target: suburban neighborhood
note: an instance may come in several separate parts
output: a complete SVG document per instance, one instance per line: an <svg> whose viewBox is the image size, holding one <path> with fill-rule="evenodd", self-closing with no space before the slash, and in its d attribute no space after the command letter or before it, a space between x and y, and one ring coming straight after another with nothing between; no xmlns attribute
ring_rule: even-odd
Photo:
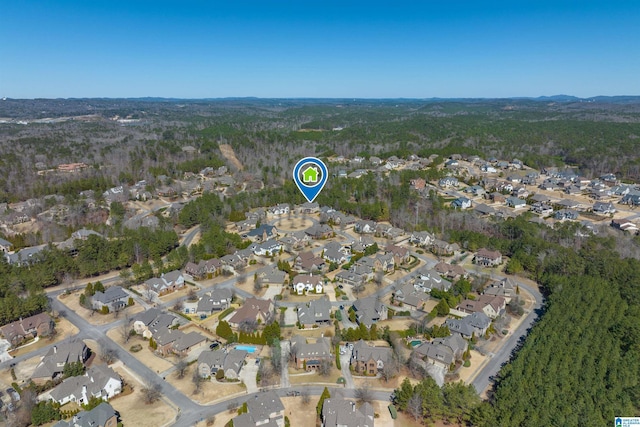
<svg viewBox="0 0 640 427"><path fill-rule="evenodd" d="M271 426L306 425L291 408L317 398L326 386L332 397L325 399L316 421L323 426L393 426L397 413L390 394L407 378L430 377L439 385L460 382L474 387L479 394L486 393L500 364L507 360L507 350L523 336L544 301L535 282L505 272L509 259L494 247L470 248L442 240L429 231L406 231L383 222L361 219L316 203L293 205L282 203L245 212L244 219L224 223L225 231L246 244L219 257L187 261L180 269L152 271L146 280L134 281L117 271L46 290L51 309L2 326L2 411L9 413L18 405L20 390L34 390L38 405L49 406L64 416L55 426L101 426L132 425L148 415L158 425ZM432 190L451 201L451 209L473 211L480 217L514 217L530 211L534 220L556 225L570 220L582 225L584 232L598 233L598 226L612 227L622 233L638 233L638 217L631 215L639 190L606 176L589 180L565 170L534 171L518 162L451 157L443 166L449 176L430 182L420 178L411 181L411 190L425 196ZM14 251L10 242L0 238L0 246L7 264L23 266L44 261L45 248L27 247ZM196 200L203 186L223 196L232 177L221 169L201 172L199 182L184 198ZM129 218L140 225L155 218L152 209L173 206L178 192L166 185L144 203L152 208ZM359 162L358 173L386 175L390 170L421 168L425 159L382 159L369 169ZM27 205L10 209L28 216L2 215L5 229L37 219L29 217ZM117 187L106 192L104 198L128 204L135 188ZM99 234L80 230L63 248L74 248L81 240L107 239ZM180 246L188 247L201 235L198 225L182 231ZM304 178L314 180L309 168ZM475 184L464 184L473 175Z"/></svg>

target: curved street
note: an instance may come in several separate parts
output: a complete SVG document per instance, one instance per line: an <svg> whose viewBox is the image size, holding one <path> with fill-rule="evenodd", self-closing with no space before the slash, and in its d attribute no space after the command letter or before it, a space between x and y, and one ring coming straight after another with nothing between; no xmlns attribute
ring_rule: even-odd
<svg viewBox="0 0 640 427"><path fill-rule="evenodd" d="M59 286L47 290L52 309L58 312L81 331L73 337L65 339L63 343L73 339L92 339L115 351L119 360L145 384L155 383L159 385L163 398L171 404L178 412L174 426L190 426L212 415L225 411L231 406L239 405L251 398L254 394L235 397L209 405L201 405L191 400L170 383L163 380L160 373L154 372L118 345L106 335L107 331L121 325L125 320L121 318L100 326L93 325L65 306L57 297L68 290L81 288L84 284L77 284L73 288ZM493 376L497 374L504 363L508 361L520 338L526 335L528 330L538 317L543 303L543 298L538 290L518 281L519 286L531 294L535 300L533 307L526 315L524 321L512 332L499 350L483 365L471 383L480 394L487 389ZM275 390L279 396L286 396L288 392L305 390L311 395L320 395L325 386L301 385L291 387L284 363L279 386ZM340 356L343 376L346 382L345 387L336 387L331 390L341 390L346 397L355 397L355 385L349 371L350 350L344 355ZM231 289L243 299L254 295L237 287L238 277L233 276L217 284L199 289L197 293L200 297L212 287ZM36 356L43 356L53 344L52 344L0 364L0 369ZM194 227L182 236L182 245L190 245L199 231L199 227ZM392 282L375 291L373 295L382 298L394 290L397 283ZM432 256L410 252L431 269L438 261ZM393 390L374 390L374 396L376 400L388 401ZM120 280L116 273L102 276L102 283L112 283ZM283 362L288 358L288 342L283 341L282 352ZM280 301L276 305L284 307L296 307L299 303ZM257 269L254 273L260 273L273 268L270 264ZM352 301L331 301L334 307L348 304ZM415 270L402 277L404 281L418 274ZM149 307L140 297L134 296L137 304ZM173 302L155 304L159 308L169 307ZM345 238L352 238L342 230L338 234ZM500 279L506 276L494 274L493 279ZM320 252L321 248L314 248L314 252ZM286 259L291 262L293 256Z"/></svg>

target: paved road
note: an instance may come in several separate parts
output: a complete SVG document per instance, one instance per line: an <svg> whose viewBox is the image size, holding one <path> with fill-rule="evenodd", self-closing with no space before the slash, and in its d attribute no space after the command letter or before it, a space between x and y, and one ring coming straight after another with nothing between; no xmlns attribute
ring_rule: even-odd
<svg viewBox="0 0 640 427"><path fill-rule="evenodd" d="M527 315L526 319L519 325L507 339L503 346L493 355L472 382L478 393L482 393L487 388L491 382L490 377L495 376L500 370L503 364L509 360L512 352L516 347L520 338L526 335L529 329L538 318L541 313L543 301L543 297L538 290L519 282L519 287L530 293L535 298L535 303L532 309ZM493 275L492 278L501 278L501 276Z"/></svg>
<svg viewBox="0 0 640 427"><path fill-rule="evenodd" d="M62 304L56 297L68 289L61 286L48 289L47 293L51 298L51 306L55 311L64 312L65 317L81 331L71 339L93 339L111 349L115 350L119 359L144 383L157 383L164 397L178 409L178 418L174 426L192 426L200 420L224 411L230 406L237 406L255 396L254 394L237 397L211 405L203 406L194 402L169 383L161 379L160 373L154 372L106 336L108 330L118 327L125 321L124 316L106 325L92 325ZM499 371L503 363L508 360L520 337L526 334L527 330L538 316L543 300L540 292L520 282L520 287L531 293L537 301L525 320L513 333L505 344L489 361L472 382L478 392L482 392L490 383L489 378ZM305 390L311 395L320 395L325 387L299 385L291 388L287 369L283 367L280 388L275 390L278 395L285 396L288 392ZM342 374L346 381L345 388L335 388L334 391L339 390L347 397L355 397L355 386L349 368L350 352L341 356ZM220 283L201 288L197 293L201 295L215 287L232 289L237 295L246 298L254 295L236 287L239 278L234 276ZM31 357L44 355L52 345L50 345L0 364L0 369L8 367L12 363L18 363ZM381 298L394 290L398 283L386 281L387 285L377 290L373 295ZM433 256L411 253L431 268L438 262ZM196 227L183 236L183 244L189 245L200 230ZM387 401L391 393L390 391L374 391L374 399ZM116 273L100 279L106 284L120 280ZM416 276L419 269L415 269L401 280L406 281ZM289 307L299 305L296 303L281 301L277 305ZM269 270L273 267L269 265L255 270L252 274ZM336 307L350 303L350 301L336 301L331 304ZM288 352L288 342L283 342L283 360ZM158 304L158 308L169 307L172 302ZM337 233L351 241L351 236L343 232ZM314 248L313 252L320 252L322 248ZM68 338L58 344L68 342ZM503 276L494 275L495 279ZM348 321L347 312L344 317Z"/></svg>

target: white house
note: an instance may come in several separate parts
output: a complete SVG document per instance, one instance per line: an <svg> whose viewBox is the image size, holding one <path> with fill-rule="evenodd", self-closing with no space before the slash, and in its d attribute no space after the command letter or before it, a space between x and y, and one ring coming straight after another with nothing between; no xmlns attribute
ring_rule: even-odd
<svg viewBox="0 0 640 427"><path fill-rule="evenodd" d="M103 365L97 365L90 367L83 376L72 377L68 378L49 392L51 399L62 405L69 402L76 402L79 404L84 404L88 403L91 397L101 398L105 400L109 399L122 392L122 378L110 368Z"/></svg>
<svg viewBox="0 0 640 427"><path fill-rule="evenodd" d="M322 277L317 275L311 275L301 274L294 277L292 282L292 286L298 295L302 295L307 292L323 293L323 288Z"/></svg>

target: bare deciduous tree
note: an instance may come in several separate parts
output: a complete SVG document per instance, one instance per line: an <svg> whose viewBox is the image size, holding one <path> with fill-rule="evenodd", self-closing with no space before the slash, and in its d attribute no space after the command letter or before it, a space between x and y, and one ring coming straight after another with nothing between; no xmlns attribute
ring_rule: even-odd
<svg viewBox="0 0 640 427"><path fill-rule="evenodd" d="M124 320L119 329L122 339L125 344L129 341L131 334L131 323L132 319L131 315L128 313L126 314L125 315Z"/></svg>
<svg viewBox="0 0 640 427"><path fill-rule="evenodd" d="M193 393L194 395L200 393L202 383L204 379L200 376L198 369L196 368L193 373L192 376L192 382L194 385L194 389Z"/></svg>
<svg viewBox="0 0 640 427"><path fill-rule="evenodd" d="M149 381L145 383L145 384L141 390L141 396L145 404L151 404L159 400L161 396L161 387L159 383Z"/></svg>
<svg viewBox="0 0 640 427"><path fill-rule="evenodd" d="M326 377L330 375L332 370L333 365L331 359L325 359L327 358L320 360L320 364L318 368L318 372L321 376L325 376Z"/></svg>
<svg viewBox="0 0 640 427"><path fill-rule="evenodd" d="M100 347L100 357L105 363L110 364L114 362L117 358L117 352L114 348L109 347L105 341L101 341L99 345Z"/></svg>
<svg viewBox="0 0 640 427"><path fill-rule="evenodd" d="M365 384L364 386L356 389L355 392L355 396L358 401L362 403L369 403L373 402L374 398L373 397L373 393L369 386Z"/></svg>
<svg viewBox="0 0 640 427"><path fill-rule="evenodd" d="M392 356L384 365L381 374L385 382L387 382L398 374L399 368L399 364L395 356Z"/></svg>
<svg viewBox="0 0 640 427"><path fill-rule="evenodd" d="M305 405L309 404L311 399L310 400L310 395L309 391L305 388L301 393L302 403Z"/></svg>
<svg viewBox="0 0 640 427"><path fill-rule="evenodd" d="M176 365L175 366L176 375L178 379L183 379L186 373L189 366L189 365L184 358L180 357Z"/></svg>
<svg viewBox="0 0 640 427"><path fill-rule="evenodd" d="M174 311L181 312L184 308L184 303L182 299L178 299L174 304L172 308L173 308Z"/></svg>
<svg viewBox="0 0 640 427"><path fill-rule="evenodd" d="M423 415L422 406L422 398L420 393L414 393L411 397L407 403L407 410L409 414L413 416L416 421L420 419Z"/></svg>

